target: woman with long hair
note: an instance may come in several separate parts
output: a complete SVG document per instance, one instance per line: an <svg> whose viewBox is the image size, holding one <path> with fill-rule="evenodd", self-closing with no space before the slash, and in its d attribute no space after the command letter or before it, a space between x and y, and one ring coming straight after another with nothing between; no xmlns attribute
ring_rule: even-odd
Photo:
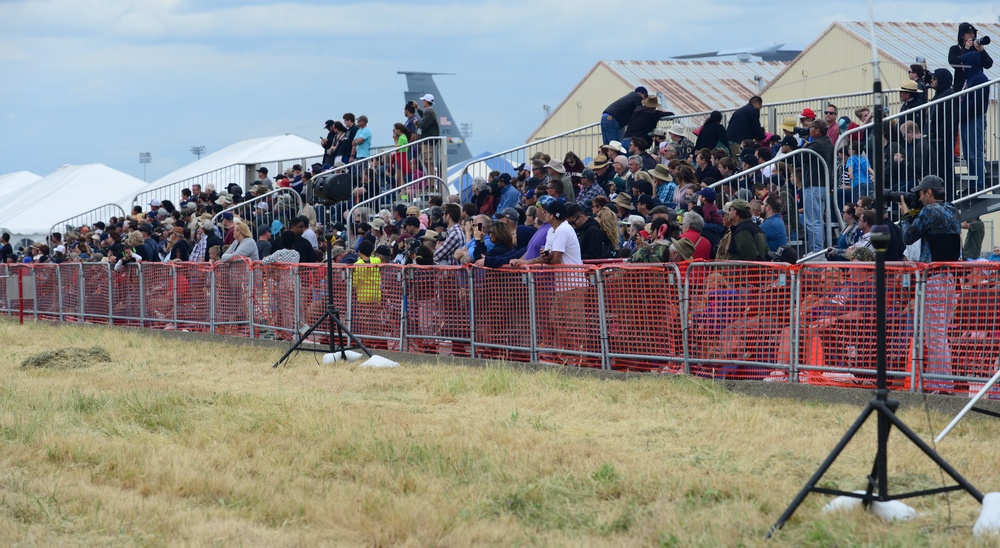
<svg viewBox="0 0 1000 548"><path fill-rule="evenodd" d="M728 150L728 144L729 142L725 127L722 123L722 114L718 111L712 111L698 132L697 139L695 145L695 150L707 149L712 150L716 148L724 148Z"/></svg>
<svg viewBox="0 0 1000 548"><path fill-rule="evenodd" d="M616 257L621 247L620 234L618 228L619 223L615 214L608 207L602 207L597 214L597 217L601 230L608 238L614 251L613 256Z"/></svg>
<svg viewBox="0 0 1000 548"><path fill-rule="evenodd" d="M395 172L396 186L397 188L403 185L405 181L405 176L408 175L410 163L408 157L409 146L407 146L412 138L412 135L405 125L398 122L394 124L392 133L395 144L395 146L401 150L393 154L393 165Z"/></svg>

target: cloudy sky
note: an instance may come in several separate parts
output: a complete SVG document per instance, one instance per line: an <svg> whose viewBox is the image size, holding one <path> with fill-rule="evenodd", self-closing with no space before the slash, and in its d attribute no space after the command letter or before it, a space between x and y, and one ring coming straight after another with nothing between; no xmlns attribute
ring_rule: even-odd
<svg viewBox="0 0 1000 548"><path fill-rule="evenodd" d="M188 149L201 144L211 152L246 138L291 133L318 140L323 120L349 112L369 115L376 145L389 143L392 123L400 120L406 79L396 72L402 70L458 73L436 79L456 121L473 124L471 152L496 151L520 144L544 117L542 105L557 105L599 59L661 59L689 53L781 43L809 44L833 21L866 19L865 2L748 2L741 0L674 1L622 4L617 10L603 0L422 1L267 0L0 0L0 174L25 169L44 176L64 164L101 163L142 178L139 152L153 154L146 179L153 180L195 159ZM912 0L901 2L875 1L876 20L921 21L997 21L1000 8L996 2L948 2Z"/></svg>

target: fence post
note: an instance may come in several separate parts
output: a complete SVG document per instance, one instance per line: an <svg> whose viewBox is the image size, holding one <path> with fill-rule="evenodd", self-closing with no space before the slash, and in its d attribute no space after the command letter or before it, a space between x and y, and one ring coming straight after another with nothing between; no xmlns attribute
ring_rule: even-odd
<svg viewBox="0 0 1000 548"><path fill-rule="evenodd" d="M137 263L136 266L138 273L138 277L139 281L138 285L139 293L139 319L140 327L145 327L146 312L145 309L145 287L142 263Z"/></svg>
<svg viewBox="0 0 1000 548"><path fill-rule="evenodd" d="M522 276L522 283L527 283L529 287L528 296L529 294L529 310L530 348L530 361L534 363L538 363L537 338L537 312L535 290L534 272L530 270Z"/></svg>
<svg viewBox="0 0 1000 548"><path fill-rule="evenodd" d="M685 375L690 375L691 372L689 338L689 329L688 312L690 288L690 270L692 267L697 268L697 264L689 266L688 275L682 280L679 274L679 270L675 266L671 265L674 270L670 275L677 274L676 282L680 299L679 305L681 318L683 361L683 370Z"/></svg>
<svg viewBox="0 0 1000 548"><path fill-rule="evenodd" d="M292 330L293 334L298 332L301 321L302 323L301 286L301 278L298 264L293 267L294 281L293 287L294 295L294 313Z"/></svg>
<svg viewBox="0 0 1000 548"><path fill-rule="evenodd" d="M399 351L403 352L408 351L407 326L408 328L407 315L408 301L406 287L406 275L409 270L405 265L397 272L397 279L400 284L400 289L401 297L399 313Z"/></svg>
<svg viewBox="0 0 1000 548"><path fill-rule="evenodd" d="M911 359L913 365L911 373L911 391L924 392L922 373L924 362L924 351L923 330L926 299L926 267L917 271L915 297L916 305L914 311L914 341Z"/></svg>
<svg viewBox="0 0 1000 548"><path fill-rule="evenodd" d="M178 298L177 294L178 286L177 277L178 279L177 270L177 266L172 263L167 263L172 265L170 271L172 288L173 310L173 319L174 331L179 330L178 313Z"/></svg>
<svg viewBox="0 0 1000 548"><path fill-rule="evenodd" d="M789 337L789 381L793 383L799 383L798 373L799 359L799 346L798 342L800 322L798 320L801 310L800 306L801 292L800 278L797 273L800 271L792 269L791 272L791 285L792 304L790 312Z"/></svg>
<svg viewBox="0 0 1000 548"><path fill-rule="evenodd" d="M64 307L62 285L62 269L60 265L55 265L56 275L56 291L58 295L58 317L60 322L65 321L64 312Z"/></svg>
<svg viewBox="0 0 1000 548"><path fill-rule="evenodd" d="M113 279L114 271L110 262L105 264L108 272L107 278L108 282L108 325L114 325L114 321L113 312L114 308L113 283Z"/></svg>
<svg viewBox="0 0 1000 548"><path fill-rule="evenodd" d="M84 294L86 286L85 279L85 271L81 262L77 265L79 272L77 279L78 300L80 323L85 323L85 298Z"/></svg>
<svg viewBox="0 0 1000 548"><path fill-rule="evenodd" d="M256 335L254 320L255 317L254 312L255 307L254 304L253 295L254 289L258 286L255 282L255 272L253 268L253 263L247 261L246 266L248 270L248 287L246 293L246 298L248 310L249 336L252 339L257 338Z"/></svg>
<svg viewBox="0 0 1000 548"><path fill-rule="evenodd" d="M468 279L469 316L470 334L470 355L473 359L477 357L475 342L477 333L476 329L475 314L474 276L473 267L470 266L465 268Z"/></svg>
<svg viewBox="0 0 1000 548"><path fill-rule="evenodd" d="M353 318L353 308L352 304L353 288L353 267L349 267L342 270L342 277L346 282L345 286L346 294L346 314L347 318L344 322L349 330L353 332L352 322ZM331 333L331 338L335 333ZM329 296L332 300L332 295Z"/></svg>
<svg viewBox="0 0 1000 548"><path fill-rule="evenodd" d="M215 323L216 315L216 271L214 265L211 268L209 278L209 299L210 303L209 308L209 332L213 334L216 332L216 327Z"/></svg>
<svg viewBox="0 0 1000 548"><path fill-rule="evenodd" d="M610 366L608 334L604 294L604 283L601 268L596 268L595 273L598 297L599 329L601 345L601 359L602 369L609 370Z"/></svg>

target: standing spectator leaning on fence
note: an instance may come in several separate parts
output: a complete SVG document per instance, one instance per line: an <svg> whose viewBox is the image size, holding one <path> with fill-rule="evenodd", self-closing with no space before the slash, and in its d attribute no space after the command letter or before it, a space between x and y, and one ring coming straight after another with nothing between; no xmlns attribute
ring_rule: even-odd
<svg viewBox="0 0 1000 548"><path fill-rule="evenodd" d="M728 146L733 157L738 157L742 141L746 139L764 140L765 133L760 121L760 113L763 103L760 96L752 96L747 104L733 112L726 130L726 134L729 140Z"/></svg>
<svg viewBox="0 0 1000 548"><path fill-rule="evenodd" d="M604 109L601 118L601 129L603 144L607 145L612 141L620 142L623 128L628 125L634 111L641 105L643 100L649 96L645 87L639 86L633 91L620 98Z"/></svg>
<svg viewBox="0 0 1000 548"><path fill-rule="evenodd" d="M917 193L923 207L914 215L907 206L904 198L900 200L900 213L903 217L901 222L905 244L909 245L921 240L920 263L958 261L961 248L961 227L957 210L953 204L944 201L945 189L943 178L930 175L923 178L920 184L911 191ZM948 339L948 330L957 301L954 277L947 271L939 271L927 277L924 316L925 343L928 352L923 372L933 374L952 375L951 354ZM930 390L951 390L952 382L928 379L923 385Z"/></svg>
<svg viewBox="0 0 1000 548"><path fill-rule="evenodd" d="M834 152L833 145L828 136L826 123L821 120L815 120L809 124L809 135L813 140L804 147L815 152L821 157L810 154L803 158L803 191L802 189L807 249L810 253L822 250L825 244L824 231L826 230L825 217L828 210L828 190L825 184L829 175L833 173L833 164Z"/></svg>

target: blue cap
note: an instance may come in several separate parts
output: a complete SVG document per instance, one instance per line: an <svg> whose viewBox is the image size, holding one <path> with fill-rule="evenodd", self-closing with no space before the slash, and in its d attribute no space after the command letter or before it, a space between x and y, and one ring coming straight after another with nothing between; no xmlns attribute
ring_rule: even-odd
<svg viewBox="0 0 1000 548"><path fill-rule="evenodd" d="M224 212L222 216L223 216L223 219L229 220L233 220L234 218L234 216L232 212Z"/></svg>

